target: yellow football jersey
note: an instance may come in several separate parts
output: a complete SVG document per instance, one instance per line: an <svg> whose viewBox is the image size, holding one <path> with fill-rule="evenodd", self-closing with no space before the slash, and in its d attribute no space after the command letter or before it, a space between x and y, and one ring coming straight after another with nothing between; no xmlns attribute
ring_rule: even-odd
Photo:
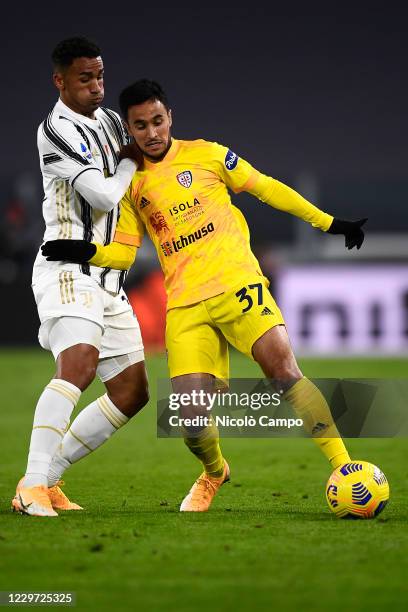
<svg viewBox="0 0 408 612"><path fill-rule="evenodd" d="M333 217L321 211L288 187L254 169L251 165L224 146L203 140L185 141L173 139L171 147L163 160L156 163L145 160L143 170L136 172L129 188L121 202L121 210L114 241L140 247L145 227L156 248L164 274L169 308L189 305L222 293L255 274L262 275L259 263L251 251L249 230L243 215L232 203L228 191L228 187L235 192L247 191L275 207L296 215L325 231L331 224Z"/></svg>

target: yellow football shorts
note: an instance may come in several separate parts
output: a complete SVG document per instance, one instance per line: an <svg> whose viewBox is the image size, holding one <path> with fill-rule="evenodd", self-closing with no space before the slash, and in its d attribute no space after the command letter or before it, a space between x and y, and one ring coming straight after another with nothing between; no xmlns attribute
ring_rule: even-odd
<svg viewBox="0 0 408 612"><path fill-rule="evenodd" d="M229 376L228 342L241 352L252 358L252 348L254 343L267 331L277 325L284 324L283 316L268 289L265 279L260 276L256 276L245 285L239 285L227 292L188 306L176 307L167 311L166 332L166 344L170 377L193 373L209 373L222 380L227 380Z"/></svg>

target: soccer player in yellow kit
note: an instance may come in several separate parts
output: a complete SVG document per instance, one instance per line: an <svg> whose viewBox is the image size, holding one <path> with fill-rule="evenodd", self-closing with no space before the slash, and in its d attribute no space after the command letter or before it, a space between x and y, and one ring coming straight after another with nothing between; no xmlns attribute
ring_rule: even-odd
<svg viewBox="0 0 408 612"><path fill-rule="evenodd" d="M268 282L251 250L248 226L242 214L231 202L228 188L236 193L246 191L275 208L296 215L322 231L346 235L346 247L361 246L364 236L361 226L365 220L352 222L336 219L314 206L289 187L261 173L226 147L205 140L185 141L171 138L172 117L165 93L154 81L141 80L126 88L120 96L120 105L130 133L144 154L144 168L136 171L131 184L121 203L121 213L113 242L107 246L81 241L58 240L43 245L43 253L51 260L89 261L95 265L126 270L132 264L146 228L156 249L164 273L168 302L167 306L166 343L171 380L175 393L190 393L195 390L213 391L215 379L228 379L228 343L259 363L266 377L276 380L285 391L284 395L334 469L351 460L333 421L327 402L315 385L302 375L291 348L282 315L268 288ZM207 511L220 486L229 479L230 469L220 450L218 431L213 424L199 430L185 431L185 443L203 464L204 470L181 504L180 511Z"/></svg>

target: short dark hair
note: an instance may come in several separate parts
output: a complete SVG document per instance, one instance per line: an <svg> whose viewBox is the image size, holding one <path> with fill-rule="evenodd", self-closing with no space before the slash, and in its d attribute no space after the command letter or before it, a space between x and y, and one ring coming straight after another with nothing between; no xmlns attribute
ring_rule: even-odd
<svg viewBox="0 0 408 612"><path fill-rule="evenodd" d="M94 42L84 37L78 36L59 41L52 53L52 61L55 68L68 68L76 58L83 57L93 58L101 55L101 51L98 45Z"/></svg>
<svg viewBox="0 0 408 612"><path fill-rule="evenodd" d="M160 84L155 81L147 79L141 79L125 88L120 94L119 99L119 104L123 118L127 119L128 109L132 106L142 104L149 100L157 100L163 103L166 109L169 110L169 103L166 95Z"/></svg>

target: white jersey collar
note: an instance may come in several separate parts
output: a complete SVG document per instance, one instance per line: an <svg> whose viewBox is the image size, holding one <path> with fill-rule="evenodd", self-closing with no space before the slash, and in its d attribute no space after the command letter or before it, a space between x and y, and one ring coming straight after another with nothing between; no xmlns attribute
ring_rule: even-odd
<svg viewBox="0 0 408 612"><path fill-rule="evenodd" d="M99 120L100 108L96 109L95 114L96 119L92 119L81 114L75 112L62 102L63 101L59 98L55 106L55 111L60 113L66 116L67 115L71 117L77 121L79 121L91 127L95 127L99 124Z"/></svg>

